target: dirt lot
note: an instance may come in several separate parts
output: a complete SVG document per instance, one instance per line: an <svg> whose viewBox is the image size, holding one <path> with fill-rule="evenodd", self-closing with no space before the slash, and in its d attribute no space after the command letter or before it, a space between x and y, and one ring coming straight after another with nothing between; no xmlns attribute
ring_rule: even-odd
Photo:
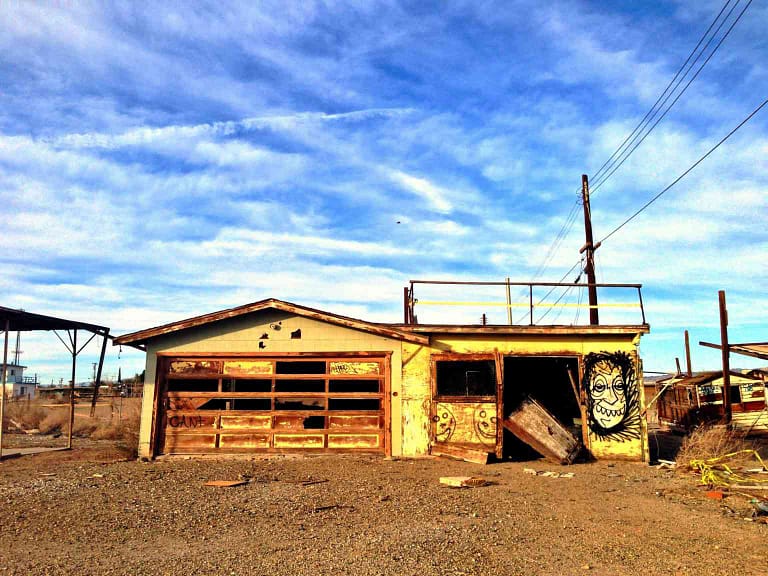
<svg viewBox="0 0 768 576"><path fill-rule="evenodd" d="M312 574L397 575L522 574L696 574L768 574L765 547L768 525L746 520L748 501L733 495L722 502L706 499L692 477L639 464L603 462L570 466L573 478L553 478L526 474L523 468L563 471L545 461L480 465L436 459L391 460L370 456L273 457L268 459L123 461L111 443L80 440L75 450L5 460L0 465L0 574ZM450 475L483 475L492 485L475 488L454 489L439 485L439 477ZM205 487L206 480L248 478L248 484L231 488Z"/></svg>

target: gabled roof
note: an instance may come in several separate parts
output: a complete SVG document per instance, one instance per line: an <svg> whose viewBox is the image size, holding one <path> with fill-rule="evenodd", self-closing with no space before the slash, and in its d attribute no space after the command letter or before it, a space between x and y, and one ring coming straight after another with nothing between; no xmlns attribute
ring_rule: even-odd
<svg viewBox="0 0 768 576"><path fill-rule="evenodd" d="M271 298L249 304L203 315L120 336L114 339L114 345L124 345L139 346L154 338L168 334L248 314L270 309L277 310L335 325L395 339L422 344L429 344L429 336L410 333L384 324L373 323L302 306L281 300Z"/></svg>

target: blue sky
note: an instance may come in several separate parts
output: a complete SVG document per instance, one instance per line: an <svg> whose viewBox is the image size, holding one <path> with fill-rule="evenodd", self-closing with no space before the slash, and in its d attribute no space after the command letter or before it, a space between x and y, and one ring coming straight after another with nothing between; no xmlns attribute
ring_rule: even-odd
<svg viewBox="0 0 768 576"><path fill-rule="evenodd" d="M722 2L301 2L241 3L4 3L0 9L0 211L3 305L107 325L116 335L272 296L371 321L401 321L403 288L411 278L471 280L558 281L577 261L584 238L580 211L555 250L550 248L576 205L581 173L594 174L651 107L722 6ZM764 110L686 178L597 250L598 282L642 283L647 319L653 331L640 344L646 370L673 370L675 357L683 358L683 329L692 333L694 369L717 368L720 353L697 346L698 340L719 340L717 290L727 290L732 342L767 341L768 155L768 110ZM628 160L592 197L595 239L603 237L678 176L768 96L768 8L756 1L673 109ZM24 335L22 362L46 382L69 377L65 351L53 334ZM109 347L106 376L142 370L143 354ZM78 379L88 379L97 344L85 350ZM584 322L570 307L561 312L557 323ZM561 302L582 303L587 297L574 289ZM731 363L751 368L761 363L737 356ZM468 319L500 311L474 309ZM746 4L743 0L719 36Z"/></svg>

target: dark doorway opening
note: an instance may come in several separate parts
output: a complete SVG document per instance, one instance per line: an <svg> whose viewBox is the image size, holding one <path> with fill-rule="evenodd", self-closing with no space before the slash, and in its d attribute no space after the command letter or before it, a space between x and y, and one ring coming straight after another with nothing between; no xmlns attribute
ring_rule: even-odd
<svg viewBox="0 0 768 576"><path fill-rule="evenodd" d="M524 399L530 396L555 417L561 424L578 438L581 438L581 412L568 375L569 371L574 380L578 385L578 357L543 356L509 356L504 358L503 418L518 407ZM518 461L540 458L539 454L504 428L503 433L503 457Z"/></svg>

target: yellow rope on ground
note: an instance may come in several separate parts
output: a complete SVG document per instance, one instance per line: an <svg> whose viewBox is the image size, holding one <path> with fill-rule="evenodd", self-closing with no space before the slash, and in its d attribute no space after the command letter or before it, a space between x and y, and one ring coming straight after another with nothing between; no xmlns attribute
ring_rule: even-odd
<svg viewBox="0 0 768 576"><path fill-rule="evenodd" d="M697 459L691 460L689 464L692 469L697 470L701 473L701 483L710 486L717 486L728 487L735 484L743 484L768 483L768 479L758 478L751 476L744 476L733 471L724 461L732 459L737 456L745 454L753 454L764 470L768 469L761 458L757 451L751 450L743 450L708 459Z"/></svg>

